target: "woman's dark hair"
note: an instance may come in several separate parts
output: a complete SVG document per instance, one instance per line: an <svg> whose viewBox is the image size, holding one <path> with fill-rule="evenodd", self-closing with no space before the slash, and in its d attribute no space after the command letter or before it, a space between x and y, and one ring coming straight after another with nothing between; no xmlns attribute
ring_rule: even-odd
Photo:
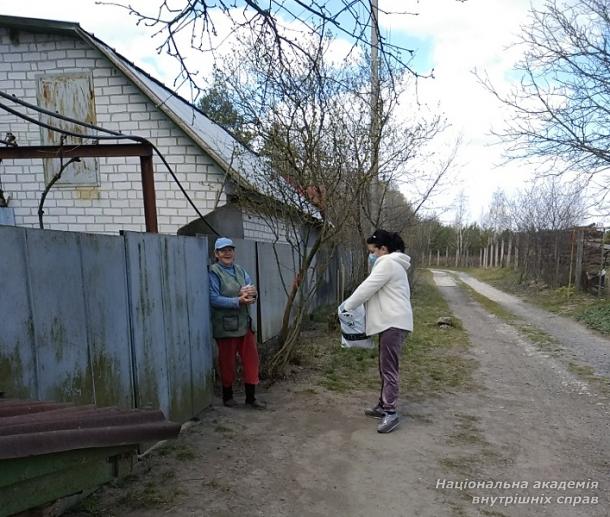
<svg viewBox="0 0 610 517"><path fill-rule="evenodd" d="M404 242L398 233L391 233L382 229L378 229L366 240L367 244L371 244L378 248L382 246L386 246L389 252L393 252L397 251L404 252L405 248Z"/></svg>

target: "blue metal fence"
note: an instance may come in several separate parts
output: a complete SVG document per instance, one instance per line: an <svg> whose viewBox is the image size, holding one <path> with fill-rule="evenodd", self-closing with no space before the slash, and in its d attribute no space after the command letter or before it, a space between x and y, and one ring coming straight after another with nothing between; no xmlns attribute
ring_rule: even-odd
<svg viewBox="0 0 610 517"><path fill-rule="evenodd" d="M183 421L197 414L210 403L213 389L213 349L210 327L207 266L209 259L207 238L158 235L129 232L115 236L0 226L0 390L9 396L126 407L161 408L170 419ZM238 262L249 272L259 291L259 337L264 343L279 334L287 292L295 278L298 260L290 246L235 239ZM319 274L324 280L312 305L336 301L338 262L330 260ZM252 319L257 319L257 307L252 306Z"/></svg>
<svg viewBox="0 0 610 517"><path fill-rule="evenodd" d="M183 421L196 414L209 404L212 392L213 360L209 323L206 239L130 233L120 236L96 235L0 226L0 276L4 283L0 296L0 314L2 325L0 336L0 391L13 396L127 407L159 407L173 420Z"/></svg>

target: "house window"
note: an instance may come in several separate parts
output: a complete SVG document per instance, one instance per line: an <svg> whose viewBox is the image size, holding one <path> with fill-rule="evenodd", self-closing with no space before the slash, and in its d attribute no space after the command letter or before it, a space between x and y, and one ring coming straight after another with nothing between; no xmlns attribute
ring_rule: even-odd
<svg viewBox="0 0 610 517"><path fill-rule="evenodd" d="M91 124L96 124L96 113L92 74L88 73L67 73L55 75L50 74L38 78L38 105L43 108ZM70 164L63 172L61 178L55 186L95 186L99 184L97 158L86 158L78 162ZM88 129L70 122L61 120L42 113L40 117L41 122L75 133L92 133ZM42 145L60 145L61 134L55 131L41 127L41 139ZM47 185L60 168L60 159L44 159L45 181ZM84 143L80 137L67 136L64 145Z"/></svg>

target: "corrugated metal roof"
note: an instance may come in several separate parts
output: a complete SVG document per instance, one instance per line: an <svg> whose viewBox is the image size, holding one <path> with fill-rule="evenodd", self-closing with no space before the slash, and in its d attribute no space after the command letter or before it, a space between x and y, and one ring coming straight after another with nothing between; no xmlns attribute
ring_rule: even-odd
<svg viewBox="0 0 610 517"><path fill-rule="evenodd" d="M0 460L27 457L65 451L91 448L121 446L168 439L177 437L180 431L180 425L166 420L164 414L158 410L121 409L116 407L98 408L91 406L77 406L61 403L7 399L0 399Z"/></svg>

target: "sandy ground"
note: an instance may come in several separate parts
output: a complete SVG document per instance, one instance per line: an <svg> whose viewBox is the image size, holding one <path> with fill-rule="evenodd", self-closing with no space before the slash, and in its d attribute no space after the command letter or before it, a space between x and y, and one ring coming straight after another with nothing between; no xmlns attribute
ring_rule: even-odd
<svg viewBox="0 0 610 517"><path fill-rule="evenodd" d="M279 383L260 396L269 402L269 410L227 409L217 404L173 444L172 454L155 454L139 468L149 472L119 489L106 489L97 496L106 515L147 516L175 515L220 516L481 516L609 516L610 429L608 400L570 372L557 359L542 352L480 306L444 272L435 272L435 277L453 312L462 320L472 342L471 352L480 365L474 374L475 389L415 403L402 393L402 426L388 436L376 433L376 421L365 417L362 410L375 401L376 392L333 393L320 388L314 376L300 375L295 380ZM154 498L160 484L169 486L174 493L171 502L139 510L130 510L125 498L126 491ZM523 498L518 504L517 497L536 497L535 502Z"/></svg>

